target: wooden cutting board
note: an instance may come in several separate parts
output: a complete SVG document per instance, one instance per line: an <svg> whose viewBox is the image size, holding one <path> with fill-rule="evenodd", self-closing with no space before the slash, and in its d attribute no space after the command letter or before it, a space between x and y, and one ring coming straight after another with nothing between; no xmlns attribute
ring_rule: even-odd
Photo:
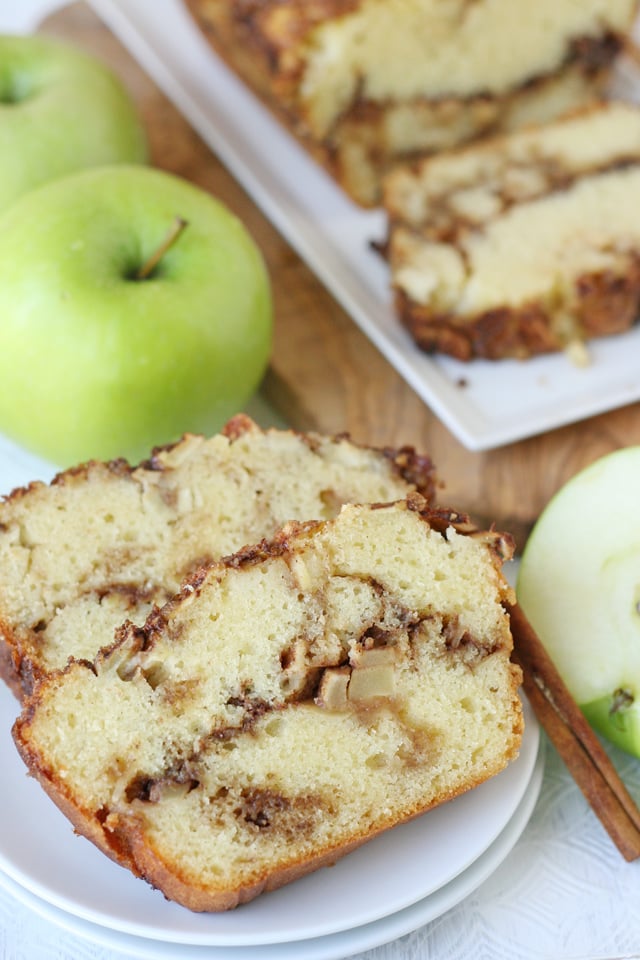
<svg viewBox="0 0 640 960"><path fill-rule="evenodd" d="M272 277L276 307L275 342L271 365L263 387L263 395L292 427L333 433L347 431L356 441L378 445L412 445L432 456L444 485L440 501L470 513L476 521L512 531L520 549L534 520L551 496L569 477L601 455L625 445L640 444L640 403L491 452L473 453L462 446L403 381L255 206L245 192L87 5L78 2L49 18L42 26L42 31L68 40L99 56L119 74L136 100L150 139L152 164L188 178L222 199L245 223L263 250Z"/></svg>

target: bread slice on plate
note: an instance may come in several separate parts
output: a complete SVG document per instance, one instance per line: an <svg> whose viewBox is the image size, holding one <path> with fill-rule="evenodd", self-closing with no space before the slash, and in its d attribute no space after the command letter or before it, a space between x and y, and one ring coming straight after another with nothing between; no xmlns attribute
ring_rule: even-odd
<svg viewBox="0 0 640 960"><path fill-rule="evenodd" d="M513 133L396 169L385 182L385 204L389 217L388 255L397 313L421 349L446 353L461 360L522 358L568 348L577 362L587 362L585 342L595 337L626 332L638 319L640 300L640 219L635 215L640 201L640 107L614 100L573 114L553 123Z"/></svg>
<svg viewBox="0 0 640 960"><path fill-rule="evenodd" d="M199 570L161 610L153 612L142 627L124 625L115 644L91 662L77 661L41 680L14 728L15 742L29 769L80 832L177 903L196 911L224 911L330 863L372 837L478 785L505 767L517 754L521 738L520 670L509 662L512 640L503 600L513 597L500 568L513 546L508 536L475 530L464 516L429 508L421 496L414 494L394 504L346 505L333 520L288 524L273 538Z"/></svg>
<svg viewBox="0 0 640 960"><path fill-rule="evenodd" d="M398 499L416 490L428 497L433 496L434 474L431 460L409 449L379 450L357 445L344 436L328 437L285 430L261 430L245 415L239 415L216 437L188 436L172 446L156 450L148 461L134 468L123 461L89 463L62 473L49 486L39 483L15 491L0 504L0 673L19 697L29 692L35 679L67 663L69 656L92 659L101 646L111 644L115 628L128 618L141 625L154 604L163 604L200 565L271 535L288 520L325 519L335 515L343 503Z"/></svg>
<svg viewBox="0 0 640 960"><path fill-rule="evenodd" d="M314 3L301 0L246 2L238 0L186 0L187 7L219 55L250 85L358 204L370 206L379 202L381 177L393 164L419 154L438 152L485 134L550 120L597 97L609 78L611 65L623 46L638 6L636 0L539 0L533 3L494 0L324 0Z"/></svg>

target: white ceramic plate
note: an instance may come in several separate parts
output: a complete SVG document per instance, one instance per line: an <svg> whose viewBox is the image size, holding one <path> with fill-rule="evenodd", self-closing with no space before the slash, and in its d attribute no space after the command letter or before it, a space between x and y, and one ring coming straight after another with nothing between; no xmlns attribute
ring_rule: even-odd
<svg viewBox="0 0 640 960"><path fill-rule="evenodd" d="M637 360L640 350L640 327L621 337L604 338L591 346L592 365L579 370L562 355L540 358L523 363L517 361L460 363L448 358L431 358L421 353L393 317L386 265L370 246L370 241L384 239L385 225L383 212L358 209L287 134L240 81L214 55L179 0L89 0L93 7L229 168L262 209L384 355L459 440L471 450L491 449L640 399L640 375ZM637 79L633 72L619 79L625 93L635 95Z"/></svg>
<svg viewBox="0 0 640 960"><path fill-rule="evenodd" d="M0 688L0 751L4 773L0 802L0 822L14 825L0 836L0 870L50 915L71 929L101 928L107 940L115 934L168 945L227 948L234 957L241 946L248 957L271 945L279 956L291 953L292 944L321 940L341 950L345 941L356 951L397 937L454 906L502 862L523 829L537 799L541 781L539 727L525 704L527 724L520 757L498 776L464 796L378 838L329 869L325 869L227 914L195 914L165 900L162 895L107 859L87 841L73 835L69 824L34 781L29 779L7 733L18 708L9 691ZM335 955L326 951L312 954L323 958Z"/></svg>
<svg viewBox="0 0 640 960"><path fill-rule="evenodd" d="M13 827L0 834L0 869L29 893L78 918L128 935L190 945L249 946L305 940L338 933L387 917L434 893L459 876L487 851L509 823L530 790L539 747L539 728L528 707L526 729L519 758L498 776L461 797L379 837L329 869L323 869L287 887L264 896L235 911L222 914L194 914L171 902L104 856L86 840L74 836L68 822L46 796L37 783L28 777L8 733L19 706L7 689L0 688L0 754L4 778L0 795L0 822Z"/></svg>
<svg viewBox="0 0 640 960"><path fill-rule="evenodd" d="M294 942L241 947L188 946L135 937L91 923L59 909L35 896L0 872L0 886L41 917L74 934L105 947L120 950L128 956L148 960L235 960L337 960L394 940L435 919L458 904L480 886L510 852L527 824L538 797L544 771L544 750L540 749L527 789L513 816L492 845L463 873L431 895L406 908L380 920L331 935Z"/></svg>

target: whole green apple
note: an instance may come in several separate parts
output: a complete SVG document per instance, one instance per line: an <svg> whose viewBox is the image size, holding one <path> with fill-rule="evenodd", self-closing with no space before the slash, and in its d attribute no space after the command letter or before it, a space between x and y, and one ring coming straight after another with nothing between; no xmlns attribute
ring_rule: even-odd
<svg viewBox="0 0 640 960"><path fill-rule="evenodd" d="M640 757L640 514L638 509L640 486L640 446L620 450L601 458L572 478L551 500L536 523L523 554L517 582L517 598L556 665L567 686L592 726L602 735L628 752Z"/></svg>
<svg viewBox="0 0 640 960"><path fill-rule="evenodd" d="M61 467L91 458L125 457L138 461L152 446L169 442L185 432L215 432L256 391L270 353L272 308L269 280L261 253L243 225L224 205L186 180L150 167L119 165L85 171L48 183L17 200L0 219L0 431ZM165 239L178 221L184 228L165 251Z"/></svg>
<svg viewBox="0 0 640 960"><path fill-rule="evenodd" d="M147 151L145 134L131 99L122 84L108 69L95 59L74 48L40 36L5 36L0 36L0 210L5 209L14 199L37 185L86 167L124 162L134 163L146 161Z"/></svg>

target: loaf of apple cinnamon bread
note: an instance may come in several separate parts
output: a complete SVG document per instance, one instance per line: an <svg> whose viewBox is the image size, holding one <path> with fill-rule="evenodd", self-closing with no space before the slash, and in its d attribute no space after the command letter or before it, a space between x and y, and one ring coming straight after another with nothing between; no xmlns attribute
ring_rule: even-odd
<svg viewBox="0 0 640 960"><path fill-rule="evenodd" d="M183 579L202 564L269 536L289 520L324 519L335 515L343 503L394 500L416 490L431 498L435 486L432 462L411 449L379 450L357 445L349 439L258 428L250 419L240 414L216 437L188 436L175 445L154 451L149 461L133 469L125 461L95 462L65 471L48 486L40 483L15 491L0 504L0 672L19 697L30 690L34 679L65 665L69 657L93 659L100 647L113 641L113 630L127 618L141 624L154 604L162 604L177 591Z"/></svg>
<svg viewBox="0 0 640 960"><path fill-rule="evenodd" d="M151 614L142 628L125 624L113 646L100 652L94 663L76 661L40 681L14 728L15 743L29 768L79 832L178 903L197 911L225 910L328 864L377 834L471 788L497 773L518 753L522 730L518 668L510 663L512 640L503 600L514 599L500 568L514 547L508 536L474 530L467 519L446 510L431 509L414 493L396 504L346 505L334 520L288 524L272 539L202 569L184 584L179 595Z"/></svg>
<svg viewBox="0 0 640 960"><path fill-rule="evenodd" d="M637 0L538 0L534 3L515 3L511 0L328 0L314 3L295 0L186 0L186 5L218 53L252 87L357 202L368 207L378 202L381 175L400 159L445 149L497 130L509 130L532 122L543 122L586 103L603 91L613 62L624 43L637 9Z"/></svg>
<svg viewBox="0 0 640 960"><path fill-rule="evenodd" d="M640 107L615 101L588 108L549 124L491 139L396 169L386 180L384 201L389 217L388 256L398 315L422 349L447 353L459 359L522 357L565 349L573 350L578 360L586 360L584 342L594 337L625 332L638 320L640 301L640 221L635 214L640 200Z"/></svg>

